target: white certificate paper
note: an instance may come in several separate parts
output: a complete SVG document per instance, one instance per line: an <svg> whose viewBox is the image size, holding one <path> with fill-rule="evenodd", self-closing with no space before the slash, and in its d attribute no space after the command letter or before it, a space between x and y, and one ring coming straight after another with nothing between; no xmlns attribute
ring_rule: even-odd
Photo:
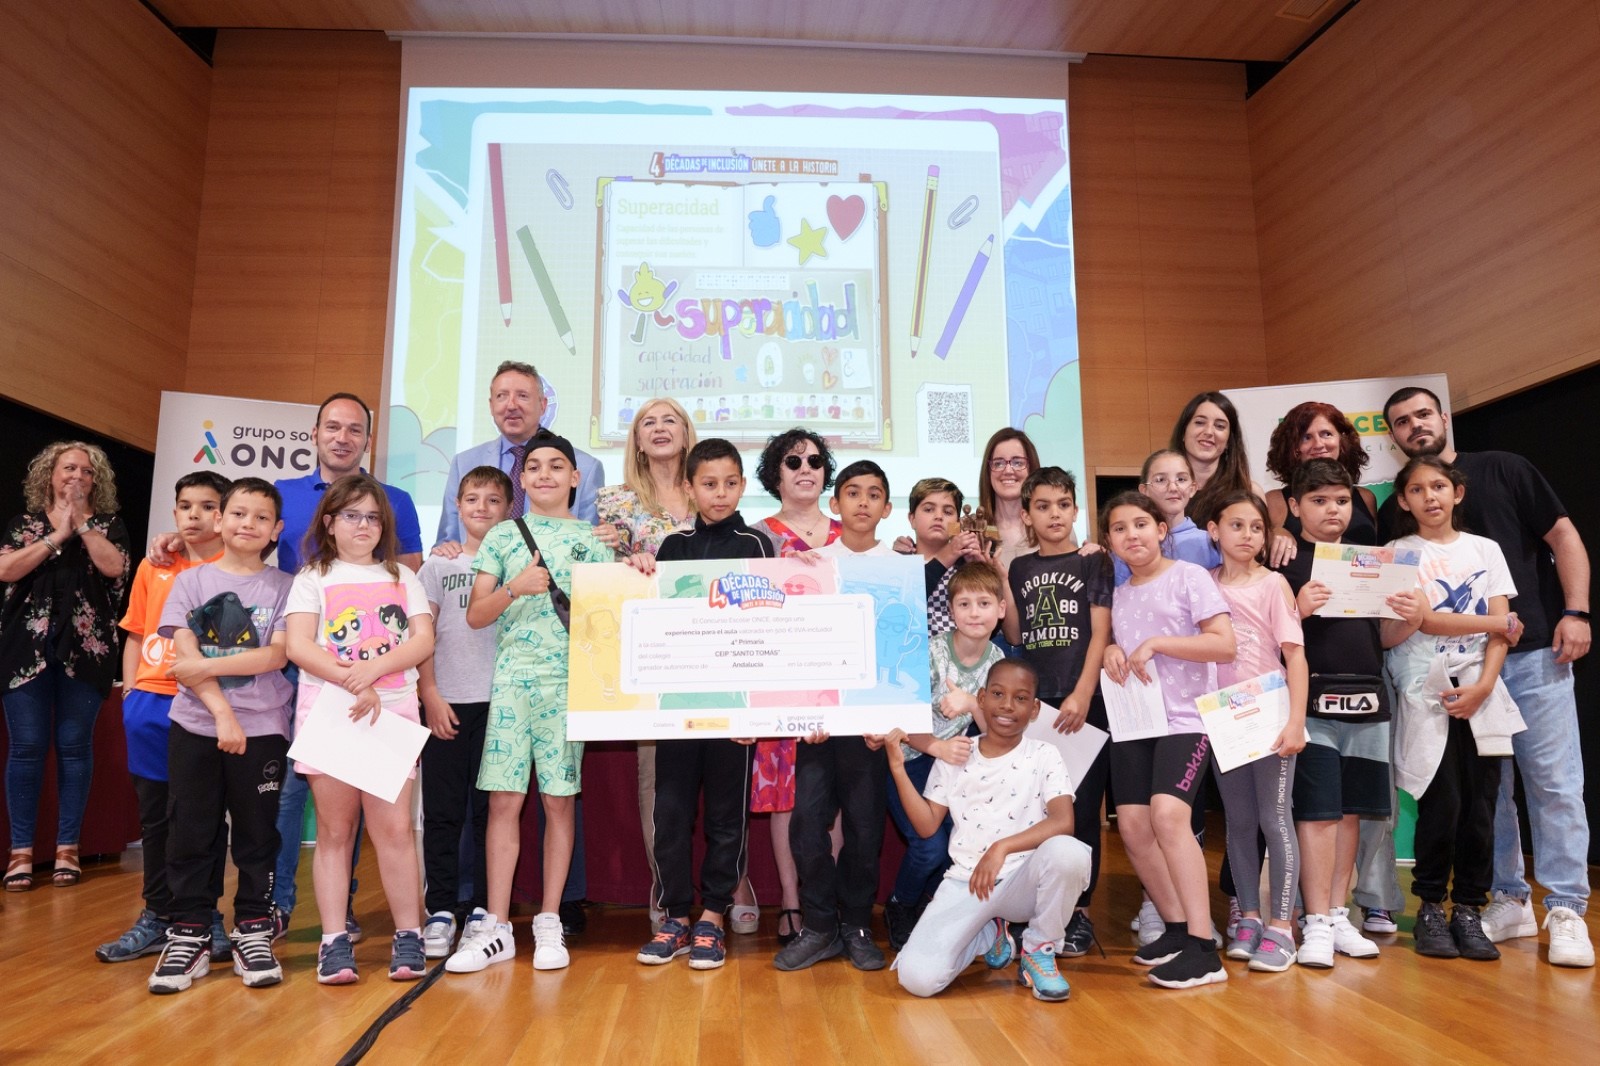
<svg viewBox="0 0 1600 1066"><path fill-rule="evenodd" d="M1283 674L1275 671L1199 697L1195 702L1220 770L1226 772L1272 754L1272 746L1287 725L1290 711L1288 687Z"/></svg>
<svg viewBox="0 0 1600 1066"><path fill-rule="evenodd" d="M1394 619L1399 618L1384 602L1389 595L1414 589L1417 585L1420 553L1414 550L1339 544L1316 544L1310 579L1325 584L1331 592L1330 600L1315 613L1320 617L1333 618L1376 617Z"/></svg>
<svg viewBox="0 0 1600 1066"><path fill-rule="evenodd" d="M1106 704L1111 738L1118 742L1164 736L1169 733L1166 710L1159 682L1144 683L1131 673L1125 685L1119 685L1102 669L1100 686Z"/></svg>
<svg viewBox="0 0 1600 1066"><path fill-rule="evenodd" d="M335 684L324 683L288 751L289 757L358 789L392 803L397 799L430 732L425 727L392 713L380 712L375 723L369 716L356 723L348 716L355 696Z"/></svg>
<svg viewBox="0 0 1600 1066"><path fill-rule="evenodd" d="M1075 790L1079 787L1097 757L1109 739L1107 732L1086 722L1075 733L1062 733L1053 728L1059 709L1041 701L1040 713L1025 731L1025 737L1041 741L1055 747L1060 751L1069 777Z"/></svg>

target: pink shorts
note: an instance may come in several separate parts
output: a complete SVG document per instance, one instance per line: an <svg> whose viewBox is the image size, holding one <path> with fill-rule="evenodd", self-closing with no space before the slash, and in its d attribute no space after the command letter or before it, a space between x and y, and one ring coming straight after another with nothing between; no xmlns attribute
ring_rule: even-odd
<svg viewBox="0 0 1600 1066"><path fill-rule="evenodd" d="M394 713L414 723L421 724L420 702L413 688L410 692L398 697L385 698L382 703L382 713ZM320 690L320 685L307 685L303 679L297 694L294 727L294 734L298 735ZM293 769L303 775L321 776L321 772L296 759ZM407 777L411 780L416 779L417 770L414 765Z"/></svg>

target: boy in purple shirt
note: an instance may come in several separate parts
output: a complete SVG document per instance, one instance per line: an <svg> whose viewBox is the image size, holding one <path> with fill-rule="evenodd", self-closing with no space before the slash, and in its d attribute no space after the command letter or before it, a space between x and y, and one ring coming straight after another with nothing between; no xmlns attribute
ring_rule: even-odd
<svg viewBox="0 0 1600 1066"><path fill-rule="evenodd" d="M216 561L179 574L161 615L160 634L173 640L177 657L171 670L180 687L170 712L168 877L173 898L173 919L166 946L148 983L151 993L178 993L209 971L213 846L227 818L231 823L232 851L238 874L233 941L234 970L250 988L279 983L283 974L272 950L271 888L273 867L280 841L276 826L278 802L287 757L289 717L294 691L281 671L286 663L284 608L292 578L263 562L282 530L280 493L264 479L244 478L234 482L221 501L222 556Z"/></svg>

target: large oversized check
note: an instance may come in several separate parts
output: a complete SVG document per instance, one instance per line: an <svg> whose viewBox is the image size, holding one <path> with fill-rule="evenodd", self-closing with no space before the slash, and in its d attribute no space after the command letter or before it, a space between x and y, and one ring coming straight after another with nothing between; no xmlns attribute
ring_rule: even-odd
<svg viewBox="0 0 1600 1066"><path fill-rule="evenodd" d="M673 739L692 737L797 737L819 729L838 735L926 730L931 707L924 567L916 556L825 559L809 565L797 560L720 560L663 564L648 578L623 564L583 564L573 570L567 737L572 740Z"/></svg>

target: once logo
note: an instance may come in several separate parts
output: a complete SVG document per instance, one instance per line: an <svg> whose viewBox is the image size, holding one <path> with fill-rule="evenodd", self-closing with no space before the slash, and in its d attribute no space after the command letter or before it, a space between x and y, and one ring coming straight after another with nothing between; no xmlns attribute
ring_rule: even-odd
<svg viewBox="0 0 1600 1066"><path fill-rule="evenodd" d="M203 459L212 465L216 465L221 462L220 455L220 448L216 439L211 431L214 427L213 421L208 419L202 422L203 442L200 448L193 457L192 462L198 463Z"/></svg>

